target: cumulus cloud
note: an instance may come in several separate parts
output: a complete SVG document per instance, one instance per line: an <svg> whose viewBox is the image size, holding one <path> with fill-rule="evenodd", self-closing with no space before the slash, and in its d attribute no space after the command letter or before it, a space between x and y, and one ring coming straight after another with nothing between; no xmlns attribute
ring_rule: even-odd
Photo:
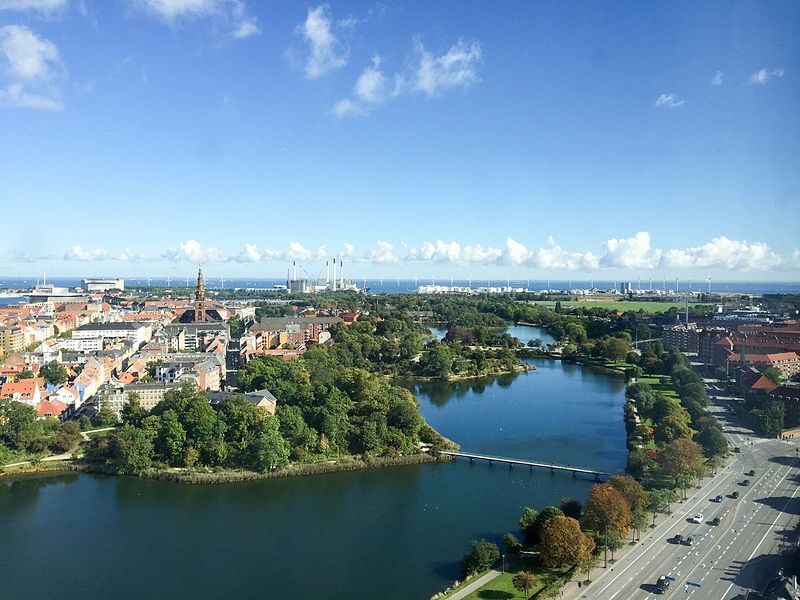
<svg viewBox="0 0 800 600"><path fill-rule="evenodd" d="M162 257L174 262L187 261L193 263L200 263L223 262L229 260L217 248L213 247L204 248L201 243L195 240L190 240L180 243L176 246L172 246L163 253Z"/></svg>
<svg viewBox="0 0 800 600"><path fill-rule="evenodd" d="M718 87L723 85L724 81L724 72L718 69L709 82L712 87Z"/></svg>
<svg viewBox="0 0 800 600"><path fill-rule="evenodd" d="M125 248L121 254L116 257L117 260L124 262L141 262L144 258L142 254L134 252L127 248Z"/></svg>
<svg viewBox="0 0 800 600"><path fill-rule="evenodd" d="M751 75L749 79L750 84L759 85L765 85L770 80L774 78L782 78L785 73L783 68L778 67L770 70L766 68L762 68Z"/></svg>
<svg viewBox="0 0 800 600"><path fill-rule="evenodd" d="M480 81L478 71L482 63L482 51L479 43L474 41L469 43L460 40L445 53L437 56L426 50L418 37L414 42L413 57L410 68L387 77L381 68L381 57L373 56L372 63L363 70L355 84L351 96L341 100L333 106L332 113L338 117L358 115L364 116L382 104L405 93L420 92L430 97L438 96L451 89L468 87Z"/></svg>
<svg viewBox="0 0 800 600"><path fill-rule="evenodd" d="M325 4L308 9L306 20L297 27L297 31L308 45L308 54L305 64L305 71L307 78L314 79L341 68L348 63L349 48L340 38L337 32L343 29L351 29L354 23L352 19L334 22L329 6Z"/></svg>
<svg viewBox="0 0 800 600"><path fill-rule="evenodd" d="M103 249L85 249L80 245L73 245L64 255L64 260L73 261L89 262L98 260L102 260L106 258L106 251Z"/></svg>
<svg viewBox="0 0 800 600"><path fill-rule="evenodd" d="M63 66L58 49L52 42L38 36L25 25L8 25L0 28L0 80L4 85L0 90L0 106L46 109L59 111L63 109L59 84L66 76L66 71Z"/></svg>
<svg viewBox="0 0 800 600"><path fill-rule="evenodd" d="M376 247L368 251L364 254L364 258L369 261L376 264L389 264L398 262L399 258L394 252L394 246L390 243L382 240L377 242Z"/></svg>
<svg viewBox="0 0 800 600"><path fill-rule="evenodd" d="M679 98L676 94L670 93L664 94L662 93L656 101L655 104L656 107L663 107L671 109L677 108L685 104L684 100Z"/></svg>
<svg viewBox="0 0 800 600"><path fill-rule="evenodd" d="M639 232L632 237L621 239L609 239L605 245L605 254L600 261L601 266L624 268L652 268L658 264L661 256L661 250L650 251L651 240L649 232Z"/></svg>
<svg viewBox="0 0 800 600"><path fill-rule="evenodd" d="M242 263L253 263L272 260L279 261L292 261L311 262L325 258L327 254L325 245L319 247L314 251L307 248L300 242L292 241L286 250L267 249L260 251L256 244L246 243L243 248L237 255L233 257L234 261Z"/></svg>
<svg viewBox="0 0 800 600"><path fill-rule="evenodd" d="M235 39L245 39L261 33L258 19L250 14L244 0L130 0L133 8L166 24L172 26L181 21L208 20L229 30L229 36Z"/></svg>
<svg viewBox="0 0 800 600"><path fill-rule="evenodd" d="M733 240L721 235L700 246L683 249L668 250L664 255L660 266L667 268L716 268L740 271L763 271L775 269L784 266L784 261L763 242L751 242L739 240ZM785 262L786 266L791 264L791 258Z"/></svg>
<svg viewBox="0 0 800 600"><path fill-rule="evenodd" d="M0 0L0 10L7 10L25 12L37 12L42 14L48 16L58 13L64 10L68 4L68 0Z"/></svg>

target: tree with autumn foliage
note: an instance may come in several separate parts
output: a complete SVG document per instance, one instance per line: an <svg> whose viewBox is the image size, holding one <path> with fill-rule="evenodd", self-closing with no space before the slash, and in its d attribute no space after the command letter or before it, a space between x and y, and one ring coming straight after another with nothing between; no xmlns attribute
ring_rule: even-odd
<svg viewBox="0 0 800 600"><path fill-rule="evenodd" d="M534 574L527 571L519 571L513 576L512 583L516 589L524 592L526 600L528 599L530 590L539 583L539 578Z"/></svg>
<svg viewBox="0 0 800 600"><path fill-rule="evenodd" d="M545 565L552 568L582 564L595 548L595 542L581 530L580 525L577 520L561 515L557 515L544 522L540 534L540 555Z"/></svg>
<svg viewBox="0 0 800 600"><path fill-rule="evenodd" d="M628 503L623 495L610 483L593 484L586 503L584 512L586 525L591 529L604 536L606 550L608 549L609 533L622 538L626 536L633 517ZM605 561L607 565L607 552L606 551Z"/></svg>
<svg viewBox="0 0 800 600"><path fill-rule="evenodd" d="M609 483L623 495L632 513L634 513L646 510L649 503L649 495L638 481L632 477L627 475L615 475L610 478Z"/></svg>
<svg viewBox="0 0 800 600"><path fill-rule="evenodd" d="M689 478L694 476L697 472L698 466L703 462L703 454L702 447L697 443L692 440L684 438L679 438L669 443L659 450L657 457L657 461L660 467L665 474L674 478L676 485L681 478Z"/></svg>

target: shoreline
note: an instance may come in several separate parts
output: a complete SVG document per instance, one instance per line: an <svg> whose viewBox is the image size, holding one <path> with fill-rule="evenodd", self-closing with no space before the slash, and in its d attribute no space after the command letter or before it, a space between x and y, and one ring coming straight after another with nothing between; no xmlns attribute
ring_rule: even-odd
<svg viewBox="0 0 800 600"><path fill-rule="evenodd" d="M132 477L165 481L190 485L235 483L267 479L382 468L451 461L453 457L432 452L410 454L394 457L344 457L316 463L295 463L274 471L264 473L239 469L212 471L193 471L178 468L160 469L150 469ZM84 462L80 458L51 464L28 465L6 469L0 468L0 481L9 477L19 476L67 473L89 473L113 476L122 476L109 469Z"/></svg>

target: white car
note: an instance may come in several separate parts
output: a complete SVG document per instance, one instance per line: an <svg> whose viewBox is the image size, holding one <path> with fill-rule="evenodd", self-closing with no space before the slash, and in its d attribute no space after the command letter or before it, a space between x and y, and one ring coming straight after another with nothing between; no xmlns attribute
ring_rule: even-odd
<svg viewBox="0 0 800 600"><path fill-rule="evenodd" d="M703 515L698 513L693 516L689 519L690 522L698 524L703 522Z"/></svg>

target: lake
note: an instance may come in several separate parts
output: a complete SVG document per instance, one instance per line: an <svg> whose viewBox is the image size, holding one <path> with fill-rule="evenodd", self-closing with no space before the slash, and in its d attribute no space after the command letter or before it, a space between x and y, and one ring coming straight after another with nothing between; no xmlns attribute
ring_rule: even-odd
<svg viewBox="0 0 800 600"><path fill-rule="evenodd" d="M564 474L461 462L421 465L212 486L190 486L131 478L73 474L0 480L0 562L3 571L2 598L58 597L63 598L348 598L425 599L460 576L457 560L467 551L470 539L486 538L496 541L507 531L515 531L522 506L542 507L569 495L583 500L592 482ZM415 384L423 413L430 424L469 451L572 464L607 471L621 471L625 467L624 378L588 367L535 358L536 371L467 382ZM543 331L527 332L546 341Z"/></svg>

